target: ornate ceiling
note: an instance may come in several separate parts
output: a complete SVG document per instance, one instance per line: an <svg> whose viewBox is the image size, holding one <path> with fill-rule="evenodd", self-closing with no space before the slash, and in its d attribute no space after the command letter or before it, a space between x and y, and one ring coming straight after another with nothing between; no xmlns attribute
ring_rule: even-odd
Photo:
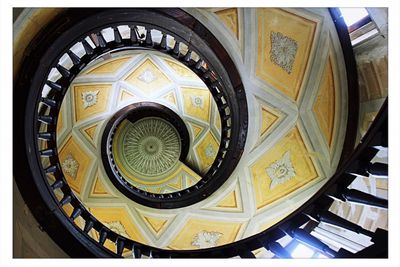
<svg viewBox="0 0 400 267"><path fill-rule="evenodd" d="M120 234L145 244L168 249L196 249L221 245L239 240L255 234L268 228L296 209L318 190L334 172L339 161L344 139L347 111L347 87L344 69L337 67L345 65L334 25L327 9L242 9L230 8L226 9L189 9L185 10L204 24L219 40L229 53L239 71L245 88L249 111L249 129L245 150L239 163L232 175L214 194L199 203L179 209L153 209L133 202L116 189L108 178L102 165L100 148L102 133L108 120L120 109L130 104L143 101L151 101L164 105L178 114L184 120L189 132L191 145L187 163L180 162L165 178L155 183L143 183L138 185L152 192L169 192L179 190L196 183L212 164L219 146L221 125L216 105L206 86L189 70L172 59L155 52L121 52L105 56L96 61L74 80L63 103L57 127L57 140L60 160L65 175L70 185L84 205L101 221ZM108 247L114 251L115 244L107 243Z"/></svg>

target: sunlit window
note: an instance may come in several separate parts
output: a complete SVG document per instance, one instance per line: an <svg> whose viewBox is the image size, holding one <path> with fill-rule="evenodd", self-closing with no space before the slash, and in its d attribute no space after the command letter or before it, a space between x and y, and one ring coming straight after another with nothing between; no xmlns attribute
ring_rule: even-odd
<svg viewBox="0 0 400 267"><path fill-rule="evenodd" d="M314 255L315 251L312 249L304 245L299 243L293 250L291 254L293 258L310 258Z"/></svg>
<svg viewBox="0 0 400 267"><path fill-rule="evenodd" d="M356 23L369 16L369 15L366 9L364 8L339 8L345 22L348 27Z"/></svg>
<svg viewBox="0 0 400 267"><path fill-rule="evenodd" d="M367 8L339 8L340 11L345 23L346 23L352 44L354 46L379 34L378 28L377 30L376 25L372 20L370 16L366 9Z"/></svg>

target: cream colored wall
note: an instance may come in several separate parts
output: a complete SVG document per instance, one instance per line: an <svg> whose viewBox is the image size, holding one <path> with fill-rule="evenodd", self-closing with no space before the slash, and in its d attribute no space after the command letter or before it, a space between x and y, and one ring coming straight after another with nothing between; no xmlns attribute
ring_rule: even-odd
<svg viewBox="0 0 400 267"><path fill-rule="evenodd" d="M13 258L64 258L69 257L48 235L46 232L42 231L38 223L25 203L14 180L13 187Z"/></svg>

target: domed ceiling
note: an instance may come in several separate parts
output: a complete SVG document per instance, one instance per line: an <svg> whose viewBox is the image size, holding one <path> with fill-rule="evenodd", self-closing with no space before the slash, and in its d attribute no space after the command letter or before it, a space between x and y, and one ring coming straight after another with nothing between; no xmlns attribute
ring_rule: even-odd
<svg viewBox="0 0 400 267"><path fill-rule="evenodd" d="M340 157L344 139L347 113L347 85L343 57L335 28L327 9L246 9L230 9L186 9L215 35L230 54L238 69L245 88L248 105L249 127L245 150L236 169L226 182L208 198L187 207L172 209L155 209L134 202L118 190L109 179L103 165L101 150L103 132L108 122L116 112L132 104L143 102L157 103L171 110L181 118L189 133L189 148L187 158L171 163L165 172L159 172L153 167L145 166L145 158L160 147L168 147L170 152L179 149L178 134L169 128L168 123L155 120L149 121L124 122L123 127L117 130L119 138L113 145L120 156L120 166L133 167L134 171L127 171L129 183L148 192L163 193L179 191L197 183L213 162L220 144L221 122L216 104L206 85L190 70L172 58L154 51L123 51L105 55L91 64L74 80L63 102L57 126L57 140L59 157L65 177L77 196L95 217L111 229L126 237L152 246L169 249L198 249L222 245L254 235L270 227L300 206L316 192L335 171ZM129 153L143 154L143 161L129 161ZM164 130L168 133L151 142L151 138ZM115 252L115 244L110 242L105 245ZM141 128L151 129L155 132L140 132ZM124 150L129 138L132 145ZM161 145L175 140L173 145ZM68 215L73 211L66 205Z"/></svg>

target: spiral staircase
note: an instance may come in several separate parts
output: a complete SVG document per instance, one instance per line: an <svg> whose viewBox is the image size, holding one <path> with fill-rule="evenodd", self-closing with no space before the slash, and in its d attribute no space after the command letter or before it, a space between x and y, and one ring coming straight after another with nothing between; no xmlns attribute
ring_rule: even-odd
<svg viewBox="0 0 400 267"><path fill-rule="evenodd" d="M387 212L388 200L358 187L360 179L373 188L377 177L387 177L379 182L384 185L388 175L387 161L380 161L388 146L388 114L387 91L380 90L380 101L374 112L361 109L358 73L362 73L363 86L371 86L355 58L347 28L337 9L279 9L275 8L241 9L76 9L28 10L29 17L16 22L18 33L14 45L14 156L14 178L19 191L40 227L69 257L185 258L294 258L293 249L300 244L313 251L313 257L334 258L388 258L388 234L387 229L368 226L343 214L343 208L373 210L378 214ZM373 121L370 125L359 122L360 109L364 117ZM32 33L29 24L37 27Z"/></svg>

